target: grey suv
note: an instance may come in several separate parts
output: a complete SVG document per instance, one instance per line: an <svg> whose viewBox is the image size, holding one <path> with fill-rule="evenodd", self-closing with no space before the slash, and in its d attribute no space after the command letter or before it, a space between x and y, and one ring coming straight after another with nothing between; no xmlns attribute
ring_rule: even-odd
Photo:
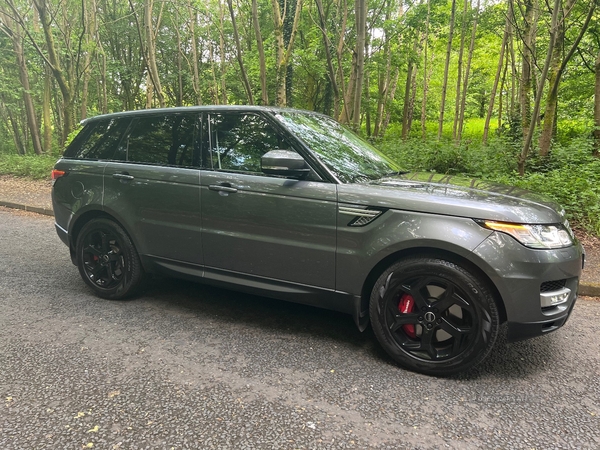
<svg viewBox="0 0 600 450"><path fill-rule="evenodd" d="M53 194L56 227L83 279L101 298L120 299L133 296L148 273L160 273L349 313L362 331L371 322L375 335L390 356L402 366L422 373L441 375L465 370L481 362L491 351L501 323L506 321L509 341L550 333L564 324L573 308L584 257L560 208L550 200L517 188L431 174L406 174L374 148L327 116L309 112L265 107L192 107L127 112L89 118L55 167Z"/></svg>

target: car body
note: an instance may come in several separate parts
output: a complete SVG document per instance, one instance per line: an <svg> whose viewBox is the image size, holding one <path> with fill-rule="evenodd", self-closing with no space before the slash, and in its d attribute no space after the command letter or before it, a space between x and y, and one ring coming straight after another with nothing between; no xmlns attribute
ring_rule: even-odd
<svg viewBox="0 0 600 450"><path fill-rule="evenodd" d="M428 374L443 375L465 370L481 362L492 348L501 322L508 322L508 338L512 341L545 334L564 325L574 305L584 257L582 248L573 235L562 209L547 198L513 187L429 173L406 174L368 144L326 116L311 112L267 107L206 106L133 111L89 118L54 168L52 193L57 233L66 245L85 282L100 296L116 300L133 296L147 273L160 273L349 313L362 331L371 320L376 336L394 360L405 367Z"/></svg>

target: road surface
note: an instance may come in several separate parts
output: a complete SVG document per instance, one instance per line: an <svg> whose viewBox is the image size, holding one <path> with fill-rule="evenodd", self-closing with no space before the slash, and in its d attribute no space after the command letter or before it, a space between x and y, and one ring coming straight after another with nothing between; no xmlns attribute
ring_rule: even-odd
<svg viewBox="0 0 600 450"><path fill-rule="evenodd" d="M488 360L471 374L440 380L406 371L395 366L378 345L370 330L359 334L350 316L170 279L154 279L143 297L123 303L99 299L89 292L54 231L52 218L0 208L0 449L206 449L447 448L600 448L600 302L581 298L570 321L563 329L544 337L509 345L502 338Z"/></svg>

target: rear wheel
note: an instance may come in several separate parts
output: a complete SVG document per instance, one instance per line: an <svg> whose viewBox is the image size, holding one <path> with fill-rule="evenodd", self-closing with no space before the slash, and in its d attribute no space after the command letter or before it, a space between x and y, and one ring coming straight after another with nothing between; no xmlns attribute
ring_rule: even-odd
<svg viewBox="0 0 600 450"><path fill-rule="evenodd" d="M447 375L466 370L480 363L490 352L498 335L499 319L497 306L485 282L459 265L438 258L408 258L400 261L390 267L380 276L373 289L370 300L370 316L375 335L388 354L399 364L414 371L434 375Z"/></svg>
<svg viewBox="0 0 600 450"><path fill-rule="evenodd" d="M96 219L86 223L79 234L76 246L78 269L83 279L93 290L100 297L117 300L133 296L137 291L144 277L144 272L137 252L130 238L119 225L108 219Z"/></svg>

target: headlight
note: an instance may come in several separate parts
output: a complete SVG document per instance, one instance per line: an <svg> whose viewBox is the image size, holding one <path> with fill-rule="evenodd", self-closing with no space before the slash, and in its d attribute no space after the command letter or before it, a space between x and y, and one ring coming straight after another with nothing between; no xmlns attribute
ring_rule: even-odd
<svg viewBox="0 0 600 450"><path fill-rule="evenodd" d="M484 221L480 223L485 227L500 232L508 234L527 247L539 249L554 249L567 247L573 245L574 239L567 221L564 225L533 225L517 224L489 221Z"/></svg>

